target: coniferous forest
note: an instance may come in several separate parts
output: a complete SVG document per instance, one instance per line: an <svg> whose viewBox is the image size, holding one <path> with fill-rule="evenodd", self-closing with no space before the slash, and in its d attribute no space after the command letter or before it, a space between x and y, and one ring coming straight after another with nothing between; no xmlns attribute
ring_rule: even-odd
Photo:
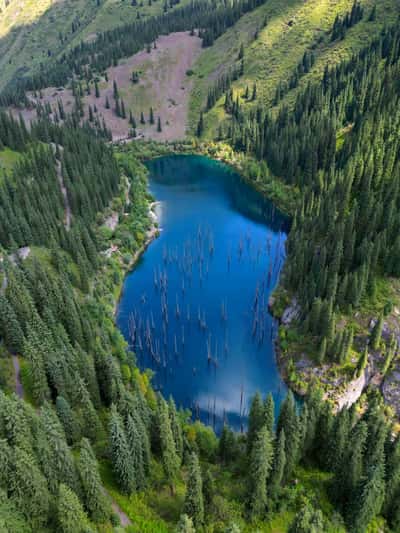
<svg viewBox="0 0 400 533"><path fill-rule="evenodd" d="M370 352L381 357L379 373L385 377L398 357L398 338L384 327L395 304L381 298L381 285L400 278L400 23L388 24L349 58L325 66L320 78L301 83L318 61L316 50L306 50L294 70L276 85L272 106L259 97L259 81L247 86L244 96L238 95L235 84L246 74L246 47L242 44L233 63L210 81L192 138L162 145L144 141L116 144L104 119L85 120L77 87L153 43L163 34L196 31L203 48L210 48L238 23L267 4L269 0L195 1L158 15L108 29L48 60L28 76L17 76L0 95L0 161L11 156L12 164L0 170L0 533L149 533L250 533L261 532L316 533L400 533L400 432L397 413L384 405L380 387L366 387L360 400L338 408L320 384L311 379L301 397L290 390L277 410L272 394L260 390L249 402L246 431L233 431L226 422L219 434L154 387L152 370L143 370L114 321L123 278L160 230L152 215L145 158L180 152L218 154L221 148L252 170L243 176L262 192L271 182L290 196L290 230L286 244L287 256L271 310L280 317L288 304L296 302L295 330L280 324L276 349L284 355L291 341L299 351L309 349L316 368L344 367L351 381L368 373ZM27 103L30 91L71 84L75 103L71 112L39 104L36 118L26 122L17 107ZM376 9L356 1L349 11L337 15L327 37L329 45L343 39L366 18L374 25ZM216 139L207 137L207 113L220 104L224 111ZM357 316L379 306L379 316L360 333ZM268 20L251 29L251 42L256 41L261 27L268 29ZM165 122L149 108L152 121L160 133ZM135 70L131 79L138 85L142 73ZM308 340L305 349L294 336Z"/></svg>

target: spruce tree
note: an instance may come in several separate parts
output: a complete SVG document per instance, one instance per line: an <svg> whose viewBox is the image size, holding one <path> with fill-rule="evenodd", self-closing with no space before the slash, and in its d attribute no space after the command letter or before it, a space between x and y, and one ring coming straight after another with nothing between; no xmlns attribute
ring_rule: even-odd
<svg viewBox="0 0 400 533"><path fill-rule="evenodd" d="M86 511L94 522L101 523L106 522L111 513L111 506L104 492L101 481L97 462L90 444L86 438L82 439L78 463L78 469L83 490L83 499Z"/></svg>
<svg viewBox="0 0 400 533"><path fill-rule="evenodd" d="M27 521L15 504L14 500L8 497L6 492L2 489L0 489L0 530L4 533L30 533L32 530Z"/></svg>
<svg viewBox="0 0 400 533"><path fill-rule="evenodd" d="M268 430L272 434L274 430L275 420L275 406L272 394L270 393L269 393L266 398L264 402L264 422Z"/></svg>
<svg viewBox="0 0 400 533"><path fill-rule="evenodd" d="M145 486L146 482L145 475L145 468L143 459L142 440L140 433L140 428L136 424L132 416L128 415L126 426L126 432L127 440L130 450L132 465L135 473L136 489L141 491Z"/></svg>
<svg viewBox="0 0 400 533"><path fill-rule="evenodd" d="M370 340L370 344L373 350L377 350L379 347L381 341L383 325L383 313L381 313L378 320L375 325L371 333Z"/></svg>
<svg viewBox="0 0 400 533"><path fill-rule="evenodd" d="M117 410L114 404L111 408L111 413L109 427L109 432L110 450L112 466L119 486L124 493L131 494L136 488L136 479L129 446L121 418L117 411Z"/></svg>
<svg viewBox="0 0 400 533"><path fill-rule="evenodd" d="M82 507L80 502L77 496L70 488L63 484L61 484L59 489L57 509L57 518L59 530L62 533L85 533L94 532L89 526L88 518Z"/></svg>
<svg viewBox="0 0 400 533"><path fill-rule="evenodd" d="M277 496L282 483L285 470L286 460L285 447L286 447L284 430L282 429L279 435L275 445L274 457L272 469L268 485L269 493L273 498Z"/></svg>
<svg viewBox="0 0 400 533"><path fill-rule="evenodd" d="M174 439L177 454L181 462L183 458L183 439L182 428L176 408L175 401L170 396L168 404L171 427Z"/></svg>
<svg viewBox="0 0 400 533"><path fill-rule="evenodd" d="M23 449L16 447L14 450L13 473L11 477L8 489L19 510L21 511L31 526L33 530L38 530L46 524L50 507L50 496L48 492L46 481L39 469L34 458Z"/></svg>
<svg viewBox="0 0 400 533"><path fill-rule="evenodd" d="M204 521L204 513L203 490L201 471L198 458L195 452L193 452L190 457L189 463L187 488L183 510L184 513L192 519L195 528L201 528Z"/></svg>
<svg viewBox="0 0 400 533"><path fill-rule="evenodd" d="M70 405L64 397L58 396L56 400L56 409L57 415L64 429L67 441L70 445L77 442L80 437L80 427L75 414Z"/></svg>
<svg viewBox="0 0 400 533"><path fill-rule="evenodd" d="M364 482L362 484L354 504L353 510L350 516L350 524L354 533L364 533L372 519L377 516L380 512L383 504L385 492L384 473L384 465L381 463L370 467Z"/></svg>
<svg viewBox="0 0 400 533"><path fill-rule="evenodd" d="M52 408L49 404L45 404L41 409L40 424L43 435L45 435L44 447L40 456L41 465L43 470L47 475L50 490L54 495L57 491L57 488L60 483L64 483L77 493L79 490L79 483L78 476L73 456L71 450L67 444L64 430L58 418Z"/></svg>
<svg viewBox="0 0 400 533"><path fill-rule="evenodd" d="M173 436L169 414L168 404L160 397L158 402L159 432L162 462L165 475L171 489L171 493L174 494L174 484L176 476L178 472L180 462L176 450L175 442Z"/></svg>
<svg viewBox="0 0 400 533"><path fill-rule="evenodd" d="M203 114L201 111L199 119L197 126L197 137L201 137L204 131L204 123Z"/></svg>
<svg viewBox="0 0 400 533"><path fill-rule="evenodd" d="M315 510L307 500L303 505L301 509L295 517L292 523L289 528L288 533L319 533L325 530L323 515L320 510Z"/></svg>
<svg viewBox="0 0 400 533"><path fill-rule="evenodd" d="M288 481L297 463L299 455L300 434L299 421L297 416L295 400L292 391L289 390L286 398L282 404L278 421L277 430L278 436L283 428L285 435L285 448L286 462L284 476L284 481Z"/></svg>
<svg viewBox="0 0 400 533"><path fill-rule="evenodd" d="M119 93L117 83L114 79L113 84L113 94L114 100L118 100L119 98Z"/></svg>
<svg viewBox="0 0 400 533"><path fill-rule="evenodd" d="M256 100L257 96L257 87L255 82L253 85L252 93L252 97L251 100L254 101Z"/></svg>
<svg viewBox="0 0 400 533"><path fill-rule="evenodd" d="M248 454L250 454L254 441L256 438L258 433L264 425L266 421L265 418L265 412L264 407L260 393L257 391L251 403L248 420L247 445L247 450Z"/></svg>
<svg viewBox="0 0 400 533"><path fill-rule="evenodd" d="M272 466L273 452L272 438L270 433L265 426L256 435L252 448L249 469L249 502L250 518L254 520L263 516L266 510L267 496L267 480Z"/></svg>

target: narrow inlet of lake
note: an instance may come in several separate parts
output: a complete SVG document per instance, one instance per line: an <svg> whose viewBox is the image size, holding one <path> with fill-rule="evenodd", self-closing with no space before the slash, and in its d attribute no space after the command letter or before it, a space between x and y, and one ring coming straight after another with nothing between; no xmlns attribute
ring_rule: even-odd
<svg viewBox="0 0 400 533"><path fill-rule="evenodd" d="M157 212L161 229L160 237L152 242L132 272L126 276L117 314L117 324L134 352L140 369L150 368L154 371L153 384L167 399L171 394L178 407L191 408L195 417L219 430L223 420L236 430L246 427L249 403L256 391L273 394L277 409L286 394L286 387L281 379L275 358L274 341L277 331L277 324L268 311L268 298L276 285L284 262L287 221L270 202L264 199L227 166L203 156L167 156L148 162L150 191L158 203Z"/></svg>

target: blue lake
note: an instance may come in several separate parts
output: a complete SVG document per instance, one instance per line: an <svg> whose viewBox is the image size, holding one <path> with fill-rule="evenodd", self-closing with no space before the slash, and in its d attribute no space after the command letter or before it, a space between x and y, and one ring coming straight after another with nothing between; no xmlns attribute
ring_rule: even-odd
<svg viewBox="0 0 400 533"><path fill-rule="evenodd" d="M224 419L235 429L245 428L251 396L258 390L265 396L269 391L273 394L277 408L287 391L280 377L273 347L278 325L268 312L268 297L276 284L285 259L287 221L278 211L225 165L202 156L167 156L148 162L150 191L156 200L161 234L148 248L132 272L126 277L117 314L117 323L136 356L139 367L154 369L153 385L167 397L171 394L177 405L192 409L195 416L219 430Z"/></svg>

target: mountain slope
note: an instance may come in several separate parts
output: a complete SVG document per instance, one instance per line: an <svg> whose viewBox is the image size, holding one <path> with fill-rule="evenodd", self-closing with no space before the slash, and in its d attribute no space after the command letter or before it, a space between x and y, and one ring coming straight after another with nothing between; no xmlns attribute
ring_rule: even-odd
<svg viewBox="0 0 400 533"><path fill-rule="evenodd" d="M331 41L331 32L336 16L343 17L352 10L353 0L310 0L306 2L290 1L281 2L272 0L246 16L233 28L229 30L209 49L200 57L194 68L200 79L192 93L191 112L191 123L194 131L201 108L205 110L208 88L216 83L221 74L228 72L233 65L237 65L240 45L244 45L244 71L237 81L231 83L234 99L239 96L243 111L253 109L262 103L268 108L273 106L277 89L282 84L288 83L295 70L302 61L305 52L313 53L313 64L307 73L302 73L298 83L299 88L304 87L311 81L321 79L326 66L331 66L350 57L378 35L384 26L396 22L400 6L399 0L385 0L381 3L374 0L365 0L361 3L364 13L362 20L349 29L342 39ZM204 115L206 132L205 136L213 137L217 136L217 126L227 118L224 109L224 98L218 98L217 103ZM257 102L242 98L249 86L250 93L255 82L257 86ZM294 102L297 89L289 91L284 100ZM376 12L373 22L367 19L376 5ZM257 36L254 40L254 33L258 30Z"/></svg>
<svg viewBox="0 0 400 533"><path fill-rule="evenodd" d="M82 41L93 40L98 32L114 28L120 25L136 21L139 14L142 19L161 14L165 11L165 4L160 0L137 2L114 0L2 0L0 7L0 68L1 72L0 81L0 91L15 75L23 75L36 70L51 57L57 56L70 47L78 45ZM174 9L176 2L170 2L167 9ZM188 0L181 0L184 5Z"/></svg>

